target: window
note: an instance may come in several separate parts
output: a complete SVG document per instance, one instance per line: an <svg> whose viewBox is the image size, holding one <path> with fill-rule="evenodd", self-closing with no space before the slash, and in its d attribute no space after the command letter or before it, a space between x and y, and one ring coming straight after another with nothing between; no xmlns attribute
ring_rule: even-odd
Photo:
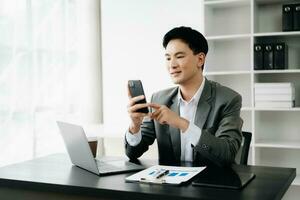
<svg viewBox="0 0 300 200"><path fill-rule="evenodd" d="M80 95L82 89L80 79L83 70L87 70L80 66L80 54L78 50L78 14L77 1L73 0L1 0L0 13L0 123L0 165L28 159L38 156L58 151L64 151L64 146L56 125L56 119L63 119L80 117L82 109L82 99Z"/></svg>

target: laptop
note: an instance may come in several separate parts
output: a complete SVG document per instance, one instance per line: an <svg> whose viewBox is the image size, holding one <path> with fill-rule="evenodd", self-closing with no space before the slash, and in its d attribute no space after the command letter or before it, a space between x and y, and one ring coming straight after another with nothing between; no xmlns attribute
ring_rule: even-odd
<svg viewBox="0 0 300 200"><path fill-rule="evenodd" d="M230 168L224 169L219 168L215 167L207 167L206 169L202 171L192 183L192 185L197 186L204 186L221 188L236 189L241 189L246 186L249 182L255 178L255 174L247 172L240 172Z"/></svg>
<svg viewBox="0 0 300 200"><path fill-rule="evenodd" d="M84 131L82 127L77 125L72 124L59 121L56 122L59 128L65 144L67 150L72 163L77 166L98 175L105 175L138 171L145 169L145 167L128 161L124 159L120 158L109 157L101 159L94 158Z"/></svg>

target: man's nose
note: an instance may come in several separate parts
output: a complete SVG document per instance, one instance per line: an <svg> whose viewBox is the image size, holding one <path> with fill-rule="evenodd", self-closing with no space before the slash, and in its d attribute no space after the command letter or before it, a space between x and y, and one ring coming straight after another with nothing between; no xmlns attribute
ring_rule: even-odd
<svg viewBox="0 0 300 200"><path fill-rule="evenodd" d="M169 64L170 66L168 67L173 68L174 68L178 67L178 63L177 63L176 59L171 59Z"/></svg>

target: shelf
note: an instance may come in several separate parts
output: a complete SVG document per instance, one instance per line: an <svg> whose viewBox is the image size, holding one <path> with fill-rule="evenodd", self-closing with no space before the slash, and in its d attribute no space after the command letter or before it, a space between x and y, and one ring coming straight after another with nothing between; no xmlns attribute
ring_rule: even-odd
<svg viewBox="0 0 300 200"><path fill-rule="evenodd" d="M274 4L285 4L290 3L293 1L281 0L254 0L257 4L262 5L269 4L267 5ZM293 2L296 3L298 2Z"/></svg>
<svg viewBox="0 0 300 200"><path fill-rule="evenodd" d="M300 111L300 107L286 108L259 108L255 107L254 110L257 111Z"/></svg>
<svg viewBox="0 0 300 200"><path fill-rule="evenodd" d="M204 75L209 75L207 76L214 75L240 75L247 74L245 75L249 74L249 76L251 72L249 71L219 71L217 72L204 72Z"/></svg>
<svg viewBox="0 0 300 200"><path fill-rule="evenodd" d="M223 36L227 35L232 38L232 35L249 34L251 33L250 18L251 20L250 4L250 0L228 0L226 1L206 1L204 4L204 17L205 15L204 24L205 24L204 31L206 36Z"/></svg>
<svg viewBox="0 0 300 200"><path fill-rule="evenodd" d="M207 1L208 0L204 1L204 5L207 6L215 8L221 8L232 7L236 7L250 5L250 1L248 0L215 0Z"/></svg>
<svg viewBox="0 0 300 200"><path fill-rule="evenodd" d="M252 92L251 85L251 77L250 73L246 73L248 74L232 75L214 75L208 76L208 79L215 81L222 85L230 88L234 90L239 93L242 97L243 98L242 105L243 106L248 107L252 105L251 102L251 90ZM210 67L206 67L209 69L210 69ZM216 65L211 65L214 66Z"/></svg>
<svg viewBox="0 0 300 200"><path fill-rule="evenodd" d="M240 34L222 35L210 36L206 36L206 38L208 41L213 40L226 40L239 39L243 39L248 38L252 36L257 37L282 37L299 36L300 38L300 31L290 31L288 32L265 32L261 33L247 34Z"/></svg>
<svg viewBox="0 0 300 200"><path fill-rule="evenodd" d="M219 72L223 73L225 71L232 72L236 72L245 71L250 72L251 64L251 55L250 57L251 51L250 49L251 45L251 37L246 37L237 39L233 39L231 34L229 37L222 35L224 36L218 37L210 37L217 40L209 40L208 42L210 49L207 55L206 59L206 63L207 69L212 72ZM232 55L238 55L233 58Z"/></svg>
<svg viewBox="0 0 300 200"><path fill-rule="evenodd" d="M288 167L297 168L298 172L300 168L300 160L298 159L300 150L299 149L277 148L254 148L255 150L255 158L256 160L255 165L271 166L282 167Z"/></svg>
<svg viewBox="0 0 300 200"><path fill-rule="evenodd" d="M205 38L209 41L224 40L228 40L243 39L247 39L251 37L251 34L234 34L230 35L226 35L212 36L208 36Z"/></svg>
<svg viewBox="0 0 300 200"><path fill-rule="evenodd" d="M300 126L299 120L300 108L300 93L298 93L300 86L300 31L282 31L282 4L298 3L300 0L295 1L291 0L204 0L204 30L210 49L206 59L204 74L211 80L215 81L236 91L242 96L241 118L244 120L243 129L253 133L253 136L249 158L254 165L260 165L284 167L295 167L300 171L300 159L298 159L300 151L300 136L299 132ZM277 82L292 82L295 86L296 107L290 108L280 108L254 107L254 86L256 82L260 83ZM286 58L288 62L288 69L280 70L253 70L254 62L254 44L259 43L264 44L275 43L282 43L283 41L288 47L288 54ZM296 187L300 187L300 172L292 183Z"/></svg>
<svg viewBox="0 0 300 200"><path fill-rule="evenodd" d="M300 73L300 69L287 69L285 70L254 70L254 74L270 74L279 73L277 74L284 73Z"/></svg>
<svg viewBox="0 0 300 200"><path fill-rule="evenodd" d="M300 31L292 31L288 32L270 32L258 33L254 33L253 36L256 37L267 37L282 36L300 36Z"/></svg>
<svg viewBox="0 0 300 200"><path fill-rule="evenodd" d="M295 142L279 141L281 142L276 141L264 140L260 140L256 142L255 142L254 146L256 147L265 148L279 148L296 149L300 149L300 142Z"/></svg>
<svg viewBox="0 0 300 200"><path fill-rule="evenodd" d="M252 111L252 107L243 107L242 106L241 111Z"/></svg>

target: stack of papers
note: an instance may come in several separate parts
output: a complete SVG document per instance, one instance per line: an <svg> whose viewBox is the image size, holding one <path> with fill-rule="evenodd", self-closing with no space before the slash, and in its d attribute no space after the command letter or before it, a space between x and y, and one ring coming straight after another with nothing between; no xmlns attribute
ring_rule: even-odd
<svg viewBox="0 0 300 200"><path fill-rule="evenodd" d="M156 165L134 174L130 176L125 179L127 182L138 182L145 183L164 184L180 184L186 182L206 168L207 167L176 167L172 166ZM159 175L159 172L164 172L163 174Z"/></svg>
<svg viewBox="0 0 300 200"><path fill-rule="evenodd" d="M286 83L255 83L254 88L254 92L255 107L274 108L291 108L295 106L295 88L293 84L293 83L288 82Z"/></svg>

